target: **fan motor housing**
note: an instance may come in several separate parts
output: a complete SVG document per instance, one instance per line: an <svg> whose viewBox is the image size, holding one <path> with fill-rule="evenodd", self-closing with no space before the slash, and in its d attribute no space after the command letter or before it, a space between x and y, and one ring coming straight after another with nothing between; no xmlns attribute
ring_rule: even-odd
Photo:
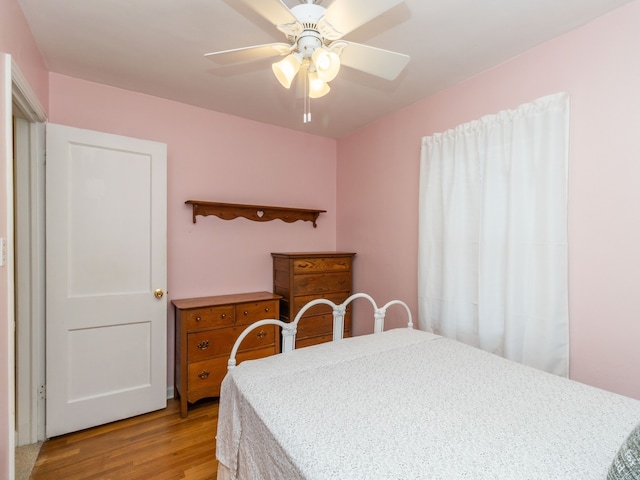
<svg viewBox="0 0 640 480"><path fill-rule="evenodd" d="M299 36L297 41L298 51L302 54L303 58L310 58L315 50L322 46L322 41L320 36L318 32L311 30L305 30Z"/></svg>
<svg viewBox="0 0 640 480"><path fill-rule="evenodd" d="M311 24L314 29L319 19L323 16L326 9L320 5L312 4L301 4L295 6L290 9L294 15L303 26L306 30L308 24Z"/></svg>
<svg viewBox="0 0 640 480"><path fill-rule="evenodd" d="M295 41L298 47L298 51L302 54L304 58L310 58L315 50L323 45L323 40L317 28L317 22L323 16L326 9L319 5L306 3L292 7L291 11L298 20L303 25L303 32L298 35Z"/></svg>

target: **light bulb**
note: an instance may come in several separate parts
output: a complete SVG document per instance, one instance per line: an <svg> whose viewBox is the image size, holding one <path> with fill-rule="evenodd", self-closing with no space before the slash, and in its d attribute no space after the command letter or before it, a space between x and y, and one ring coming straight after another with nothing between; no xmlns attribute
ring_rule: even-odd
<svg viewBox="0 0 640 480"><path fill-rule="evenodd" d="M312 55L312 61L318 75L324 82L329 82L337 76L340 68L340 61L339 56L335 53L322 48L317 48Z"/></svg>
<svg viewBox="0 0 640 480"><path fill-rule="evenodd" d="M283 87L290 88L292 82L300 68L301 60L298 55L290 54L282 60L273 64L272 67L274 74Z"/></svg>
<svg viewBox="0 0 640 480"><path fill-rule="evenodd" d="M309 98L319 98L329 93L330 89L329 85L324 81L320 78L318 74L314 72L315 73L309 73L308 77L309 87Z"/></svg>

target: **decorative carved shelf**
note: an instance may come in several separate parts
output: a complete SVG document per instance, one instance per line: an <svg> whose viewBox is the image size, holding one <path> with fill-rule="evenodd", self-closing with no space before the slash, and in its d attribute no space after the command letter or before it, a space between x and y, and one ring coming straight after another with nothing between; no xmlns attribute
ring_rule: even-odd
<svg viewBox="0 0 640 480"><path fill-rule="evenodd" d="M317 228L316 221L320 213L326 212L326 210L319 210L257 205L234 204L191 200L187 200L185 203L193 206L193 223L196 223L196 216L200 215L204 216L213 215L225 220L231 220L239 217L243 217L255 221L270 221L275 219L279 219L285 222L290 223L300 220L312 222L314 228Z"/></svg>

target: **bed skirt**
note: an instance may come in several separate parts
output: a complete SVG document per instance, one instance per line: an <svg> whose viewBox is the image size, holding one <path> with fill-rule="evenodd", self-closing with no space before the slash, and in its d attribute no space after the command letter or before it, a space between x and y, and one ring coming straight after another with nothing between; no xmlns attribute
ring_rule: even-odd
<svg viewBox="0 0 640 480"><path fill-rule="evenodd" d="M218 480L231 480L231 474L229 468L222 464L222 463L218 462L217 479Z"/></svg>

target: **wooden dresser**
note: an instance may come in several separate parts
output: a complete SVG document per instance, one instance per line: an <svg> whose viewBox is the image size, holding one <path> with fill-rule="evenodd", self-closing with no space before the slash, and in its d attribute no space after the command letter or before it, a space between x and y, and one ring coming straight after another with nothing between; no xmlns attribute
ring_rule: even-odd
<svg viewBox="0 0 640 480"><path fill-rule="evenodd" d="M247 325L262 319L279 318L279 301L282 296L267 292L247 293L174 300L176 315L175 390L180 399L182 419L187 416L187 405L206 397L216 397L220 395L220 385L227 371L227 364L234 342ZM249 335L243 342L237 356L238 362L280 353L280 335L276 326L268 325Z"/></svg>
<svg viewBox="0 0 640 480"><path fill-rule="evenodd" d="M273 291L283 297L280 303L280 319L287 322L292 321L303 306L310 301L319 298L325 298L337 304L341 303L352 294L352 264L355 253L331 252L291 252L289 253L272 253L273 261ZM309 309L298 325L296 337L296 348L317 344L332 340L333 319L331 309L323 304ZM351 327L352 313L349 305L345 317L345 337L351 336Z"/></svg>

